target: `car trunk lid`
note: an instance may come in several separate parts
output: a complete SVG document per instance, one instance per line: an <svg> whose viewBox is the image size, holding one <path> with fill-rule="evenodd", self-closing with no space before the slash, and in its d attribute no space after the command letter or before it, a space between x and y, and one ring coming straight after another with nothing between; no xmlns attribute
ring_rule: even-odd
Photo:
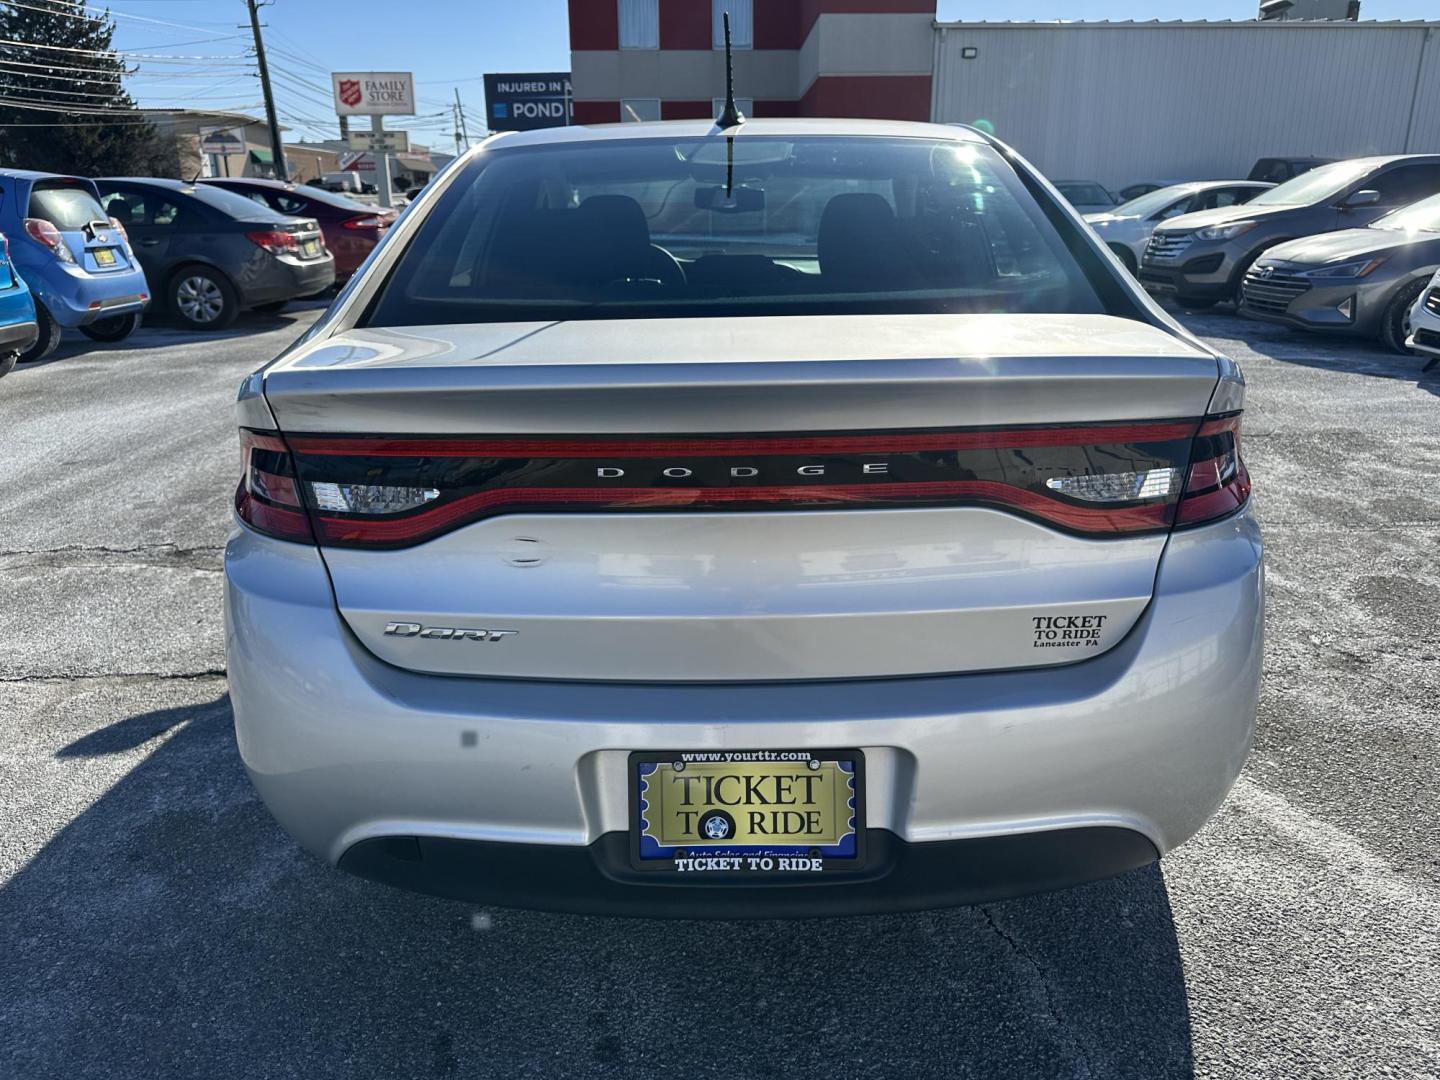
<svg viewBox="0 0 1440 1080"><path fill-rule="evenodd" d="M1214 355L1157 327L1106 316L922 315L570 322L357 330L305 345L267 371L265 385L350 630L385 661L434 674L565 679L707 681L871 677L1043 666L1094 657L1122 638L1147 604L1192 442L1218 377ZM1100 490L1119 476L1136 485L1133 499Z"/></svg>

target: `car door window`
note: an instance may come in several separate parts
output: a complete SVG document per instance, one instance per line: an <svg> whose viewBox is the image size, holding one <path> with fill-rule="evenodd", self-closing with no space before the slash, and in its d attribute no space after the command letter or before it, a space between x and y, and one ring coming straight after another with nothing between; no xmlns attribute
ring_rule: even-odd
<svg viewBox="0 0 1440 1080"><path fill-rule="evenodd" d="M132 192L116 191L102 195L101 202L108 217L118 221L121 226L128 228L132 226L148 224L143 196Z"/></svg>
<svg viewBox="0 0 1440 1080"><path fill-rule="evenodd" d="M1440 192L1440 164L1414 164L1395 167L1361 184L1358 190L1373 189L1380 193L1380 206L1404 206Z"/></svg>
<svg viewBox="0 0 1440 1080"><path fill-rule="evenodd" d="M147 218L147 224L160 227L174 227L183 215L178 202L161 196L152 194L146 196L145 203Z"/></svg>

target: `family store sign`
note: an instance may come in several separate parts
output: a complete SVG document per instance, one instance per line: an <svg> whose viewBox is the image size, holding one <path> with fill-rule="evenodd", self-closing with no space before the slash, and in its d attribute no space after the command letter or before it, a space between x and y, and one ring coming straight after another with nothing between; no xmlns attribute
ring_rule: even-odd
<svg viewBox="0 0 1440 1080"><path fill-rule="evenodd" d="M409 72L334 72L331 77L337 115L412 115L416 114L413 74Z"/></svg>

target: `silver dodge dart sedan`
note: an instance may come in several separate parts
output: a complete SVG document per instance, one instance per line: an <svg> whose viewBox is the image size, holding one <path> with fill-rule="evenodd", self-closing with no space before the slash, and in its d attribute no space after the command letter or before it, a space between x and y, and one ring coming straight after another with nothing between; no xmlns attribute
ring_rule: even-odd
<svg viewBox="0 0 1440 1080"><path fill-rule="evenodd" d="M1006 146L971 129L891 122L789 119L574 127L494 136L436 177L310 333L243 384L238 407L243 469L225 562L229 674L240 752L256 787L278 820L311 852L365 878L477 902L585 912L726 918L871 912L975 902L1079 883L1146 865L1196 832L1224 799L1251 745L1261 664L1263 554L1239 443L1244 387L1238 368L1169 321L1120 270L1053 188Z"/></svg>

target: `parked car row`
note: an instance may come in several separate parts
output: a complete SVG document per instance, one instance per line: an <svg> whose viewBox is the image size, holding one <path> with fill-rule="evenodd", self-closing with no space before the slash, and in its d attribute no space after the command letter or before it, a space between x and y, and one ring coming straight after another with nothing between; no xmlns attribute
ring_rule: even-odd
<svg viewBox="0 0 1440 1080"><path fill-rule="evenodd" d="M276 311L295 298L323 295L349 278L379 242L397 215L318 188L247 178L214 178L191 182L145 177L91 179L23 170L0 170L0 224L5 254L0 270L0 376L20 361L41 359L55 350L65 330L76 330L99 342L119 342L135 331L145 310L157 307L194 329L219 329L228 326L243 309Z"/></svg>
<svg viewBox="0 0 1440 1080"><path fill-rule="evenodd" d="M1374 339L1397 351L1406 351L1413 313L1440 263L1440 154L1360 158L1324 164L1247 199L1156 221L1140 260L1138 279L1152 293L1173 296L1181 305L1194 309L1230 300L1241 314L1309 330L1327 331Z"/></svg>
<svg viewBox="0 0 1440 1080"><path fill-rule="evenodd" d="M1090 180L1058 180L1053 183L1064 198L1082 214L1103 213L1161 189L1185 186L1186 182L1176 179L1144 179L1130 183L1113 194L1101 184ZM1269 157L1256 160L1245 180L1270 186L1293 178L1320 165L1329 163L1332 159L1309 157Z"/></svg>

